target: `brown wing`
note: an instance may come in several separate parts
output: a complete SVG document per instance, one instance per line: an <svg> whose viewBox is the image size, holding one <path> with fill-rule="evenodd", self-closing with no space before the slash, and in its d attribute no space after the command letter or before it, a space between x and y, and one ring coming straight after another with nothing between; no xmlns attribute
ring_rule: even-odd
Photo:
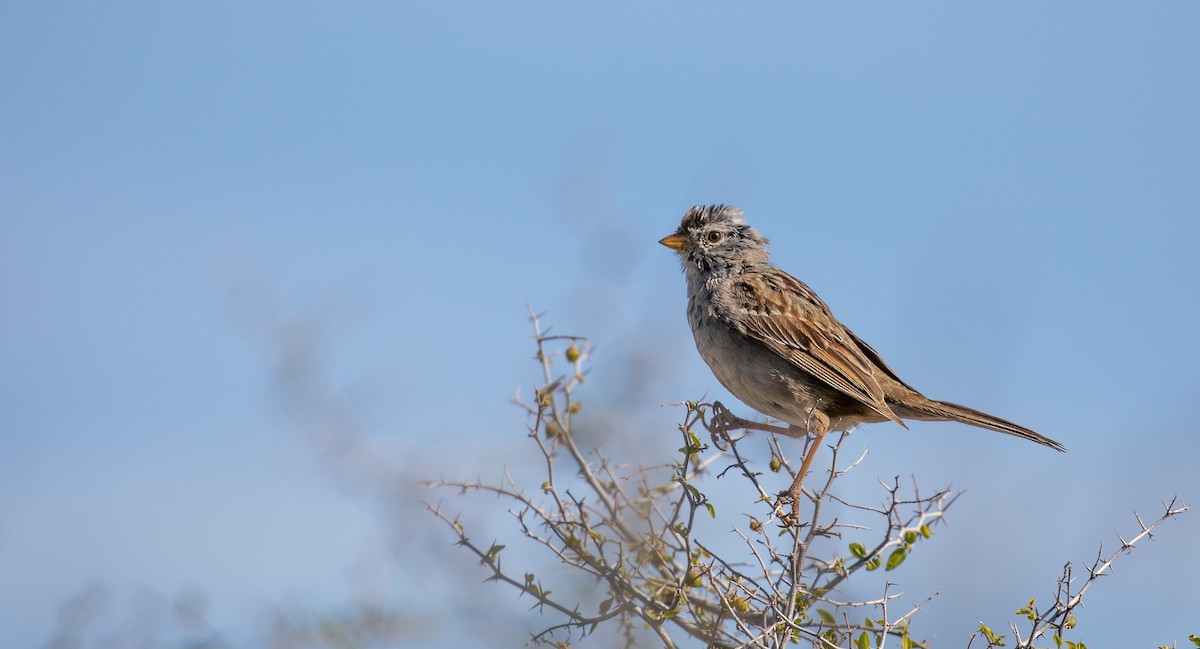
<svg viewBox="0 0 1200 649"><path fill-rule="evenodd" d="M871 347L859 338L851 331L843 326L844 331L849 334L872 364L884 372L898 383L915 392L918 392L906 383L885 363L880 355Z"/></svg>
<svg viewBox="0 0 1200 649"><path fill-rule="evenodd" d="M885 401L884 390L876 377L881 374L894 375L874 352L838 321L823 302L809 287L784 272L774 268L746 272L731 286L732 296L744 316L730 320L745 322L743 333L763 343L800 369L816 377L831 387L861 402L892 421L905 425Z"/></svg>

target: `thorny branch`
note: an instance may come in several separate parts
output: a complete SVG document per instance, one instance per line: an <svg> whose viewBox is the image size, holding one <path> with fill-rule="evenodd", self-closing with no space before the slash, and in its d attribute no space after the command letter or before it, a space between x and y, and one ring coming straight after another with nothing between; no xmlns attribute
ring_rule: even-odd
<svg viewBox="0 0 1200 649"><path fill-rule="evenodd" d="M885 498L876 506L846 502L832 491L837 481L858 467L866 453L848 462L840 458L846 432L830 443L830 460L824 480L812 477L804 491L811 514L800 526L783 525L776 502L762 485L762 473L739 447L748 437L729 435L735 429L755 429L769 433L770 471L793 473L775 435L783 428L737 419L718 403L683 402L684 416L678 428L682 444L674 461L650 467L615 462L597 448L582 448L576 433L576 390L584 383L589 347L586 338L545 333L536 314L531 313L541 383L529 401L513 398L529 417L527 432L539 455L545 478L535 491L518 484L507 472L500 482L440 480L427 485L496 496L508 502L519 533L562 563L567 574L586 575L597 582L605 595L592 614L548 584L562 575L539 577L531 570L510 571L502 562L503 543L475 543L461 518L447 514L441 504L426 507L451 529L460 544L490 571L487 580L505 583L533 599L535 609L558 620L531 637L535 642L563 647L602 628L619 634L627 647L645 645L647 632L663 647L674 648L684 641L714 648L778 648L803 640L821 648L850 647L857 649L928 646L910 634L911 618L937 595L896 611L899 594L888 581L879 597L856 602L837 596L844 583L859 572L895 570L927 539L960 494L945 489L923 496L915 483L907 490L898 478L882 484ZM1150 534L1162 521L1187 509L1172 502L1163 518L1147 526L1105 562L1097 559L1083 585L1074 590L1068 563L1055 604L1036 617L1030 641L1055 628L1060 635L1084 594L1116 557ZM747 508L743 526L716 532L699 522L717 518L716 509L701 489L728 475L749 488L757 512ZM711 447L696 435L699 427L710 435ZM556 363L566 360L566 371L556 375Z"/></svg>
<svg viewBox="0 0 1200 649"><path fill-rule="evenodd" d="M1015 612L1025 617L1030 623L1028 633L1023 637L1017 625L1009 623L1010 628L1017 642L1017 649L1032 649L1034 642L1049 635L1058 647L1063 644L1065 632L1074 628L1077 622L1074 611L1082 605L1085 593L1102 577L1110 574L1113 565L1120 556L1132 553L1135 545L1145 539L1153 539L1153 533L1161 524L1187 511L1191 507L1179 502L1177 496L1162 505L1162 513L1155 521L1147 525L1138 513L1133 513L1140 531L1128 540L1118 534L1119 547L1105 558L1102 546L1092 563L1086 567L1087 577L1078 585L1072 562L1066 563L1056 583L1054 601L1043 610L1038 611L1035 598ZM998 636L982 624L978 635L972 637L972 641L980 637L991 647L1003 646L1003 636ZM1068 642L1069 646L1082 646L1082 643Z"/></svg>

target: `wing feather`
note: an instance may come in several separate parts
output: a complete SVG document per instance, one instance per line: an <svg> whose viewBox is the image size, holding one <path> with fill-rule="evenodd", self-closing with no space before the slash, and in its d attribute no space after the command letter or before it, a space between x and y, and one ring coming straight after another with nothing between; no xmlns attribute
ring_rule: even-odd
<svg viewBox="0 0 1200 649"><path fill-rule="evenodd" d="M831 387L861 402L887 418L903 425L900 419L886 402L884 390L877 376L884 374L894 377L894 373L881 362L877 353L860 340L834 317L822 300L807 285L774 267L759 271L746 272L730 286L735 303L739 305L743 317L731 320L745 323L743 333L759 341L800 369L816 377Z"/></svg>

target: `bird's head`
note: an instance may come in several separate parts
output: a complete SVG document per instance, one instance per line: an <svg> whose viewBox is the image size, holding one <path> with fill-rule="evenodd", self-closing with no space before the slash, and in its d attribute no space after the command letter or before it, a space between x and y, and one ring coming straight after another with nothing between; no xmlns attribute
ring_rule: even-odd
<svg viewBox="0 0 1200 649"><path fill-rule="evenodd" d="M685 268L694 267L700 270L726 268L742 265L766 263L768 257L767 246L769 241L746 223L742 216L743 210L723 205L694 206L685 214L679 227L674 233L662 239L658 242L676 251L684 261Z"/></svg>

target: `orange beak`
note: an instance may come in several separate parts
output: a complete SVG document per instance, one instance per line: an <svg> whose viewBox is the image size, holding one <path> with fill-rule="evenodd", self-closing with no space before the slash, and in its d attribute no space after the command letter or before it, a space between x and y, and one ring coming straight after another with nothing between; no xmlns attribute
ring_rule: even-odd
<svg viewBox="0 0 1200 649"><path fill-rule="evenodd" d="M677 251L682 251L690 247L688 240L683 234L676 233L660 239L659 243L667 247Z"/></svg>

